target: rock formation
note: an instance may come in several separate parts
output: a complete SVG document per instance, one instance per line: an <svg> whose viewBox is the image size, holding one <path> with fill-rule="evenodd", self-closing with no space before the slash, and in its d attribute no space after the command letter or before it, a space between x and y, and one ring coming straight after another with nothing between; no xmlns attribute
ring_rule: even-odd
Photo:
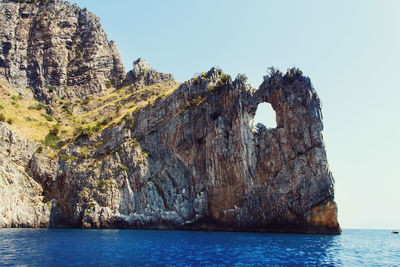
<svg viewBox="0 0 400 267"><path fill-rule="evenodd" d="M124 79L125 73L118 51L114 42L109 42L105 33L100 25L99 18L85 9L81 9L74 5L62 1L58 1L54 3L40 4L15 3L14 1L2 1L0 7L0 36L1 40L0 53L0 74L6 77L10 83L31 87L38 99L50 100L52 96L58 98L65 96L69 97L75 95L81 98L87 95L91 95L100 93L112 84L118 84Z"/></svg>
<svg viewBox="0 0 400 267"><path fill-rule="evenodd" d="M0 206L0 227L45 227L49 225L50 213L50 203L44 203L42 193L43 191L41 185L36 182L26 173L25 169L35 150L39 145L27 140L22 140L15 135L5 124L0 122Z"/></svg>
<svg viewBox="0 0 400 267"><path fill-rule="evenodd" d="M109 79L115 87L129 91L129 95L113 99L123 104L129 100L147 104L129 109L127 113L98 132L78 131L73 141L66 144L50 156L46 151L37 151L39 145L30 141L19 141L0 121L0 145L3 161L1 172L8 176L0 179L0 201L17 191L25 200L19 203L8 203L0 215L0 227L16 226L53 227L174 229L288 232L339 234L340 230L337 220L337 209L334 201L333 178L328 166L322 134L323 125L319 99L309 79L297 69L288 70L286 74L272 70L257 90L251 88L240 75L234 80L220 70L215 68L183 83L176 90L153 97L166 84L173 85L173 75L158 73L141 59L134 62L133 70L124 75L121 69L117 50L109 48L106 37L102 32L97 49L110 49L107 57L93 56L91 64L87 65L82 61L70 63L76 68L81 70L78 76L69 76L68 65L63 80L58 79L59 84L70 81L71 90L80 96L87 95L89 90ZM36 15L32 21L38 21L41 13L61 12L77 23L65 37L75 36L73 43L86 43L85 35L76 35L76 27L87 28L94 21L99 25L96 17L69 4L57 2L45 6L29 4L24 8L31 10L26 18ZM257 132L251 124L258 105L263 102L270 103L276 113L277 127ZM2 75L8 78L9 72L21 62L2 49ZM33 79L20 70L17 83L39 86L36 80L51 81L45 72ZM22 4L1 3L1 10L10 10L14 16L21 14ZM50 53L48 58L61 70L64 58ZM46 47L39 46L37 39L30 39L35 51L46 51ZM17 38L12 36L5 39L14 48ZM54 25L53 32L63 29L61 22ZM89 73L96 73L96 77L85 79ZM41 35L42 28L29 36ZM23 214L16 219L11 214ZM11 152L8 144L15 144ZM17 185L10 188L11 180ZM41 95L37 94L37 99L42 100Z"/></svg>
<svg viewBox="0 0 400 267"><path fill-rule="evenodd" d="M160 73L155 70L143 59L140 58L133 62L133 69L126 74L126 79L122 85L134 85L140 88L150 85L163 82L168 81L174 80L173 75L169 74Z"/></svg>

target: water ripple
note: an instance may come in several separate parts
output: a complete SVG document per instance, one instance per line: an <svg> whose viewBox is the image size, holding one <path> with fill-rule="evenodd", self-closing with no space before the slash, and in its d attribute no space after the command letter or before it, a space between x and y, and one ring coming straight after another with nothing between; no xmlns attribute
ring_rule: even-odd
<svg viewBox="0 0 400 267"><path fill-rule="evenodd" d="M118 230L89 230L67 229L0 229L0 266L97 266L101 265L136 266L161 266L260 266L300 266L304 265L319 266L357 266L361 265L384 266L400 266L400 236L394 235L389 231L377 230L344 230L342 236L279 234L212 232L170 231Z"/></svg>

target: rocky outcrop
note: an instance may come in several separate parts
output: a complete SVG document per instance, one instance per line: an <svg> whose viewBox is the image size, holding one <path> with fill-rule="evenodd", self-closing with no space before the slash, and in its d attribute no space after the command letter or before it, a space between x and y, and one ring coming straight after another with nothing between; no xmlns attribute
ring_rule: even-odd
<svg viewBox="0 0 400 267"><path fill-rule="evenodd" d="M48 227L50 220L50 209L51 203L44 203L42 193L43 193L42 186L35 181L26 173L25 169L34 152L40 146L33 142L21 139L17 136L7 127L5 123L0 122L0 214L0 227Z"/></svg>
<svg viewBox="0 0 400 267"><path fill-rule="evenodd" d="M98 102L88 99L81 110L87 114L97 109L100 117L115 108L116 116L103 119L94 114L91 128L76 129L74 138L52 147L60 150L40 149L37 143L21 140L0 122L0 227L59 227L173 229L293 232L340 234L334 195L334 181L328 166L322 132L323 128L320 101L309 79L299 69L291 69L285 74L273 69L256 91L245 83L245 77L240 75L234 80L215 67L175 88L172 75L157 72L141 59L136 60L131 71L125 76L115 44L108 42L96 16L73 5L59 1L45 4L19 4L12 1L2 1L0 7L0 29L2 41L0 57L0 74L21 87L30 86L39 100L51 101L63 96L71 98L100 94L111 85L121 88ZM254 129L252 123L258 104L268 102L276 112L277 128Z"/></svg>
<svg viewBox="0 0 400 267"><path fill-rule="evenodd" d="M142 88L153 84L160 83L168 81L173 81L174 79L173 74L167 74L158 72L154 69L143 59L140 58L133 62L133 69L127 73L125 81L120 85L133 85L138 88Z"/></svg>
<svg viewBox="0 0 400 267"><path fill-rule="evenodd" d="M106 35L101 26L99 18L85 9L81 9L76 6L63 1L50 1L46 4L35 4L17 3L13 1L1 1L0 6L0 74L6 77L10 83L31 87L38 99L48 101L54 98L66 97L70 98L74 96L81 98L88 95L99 94L110 86L120 84L125 79L125 72L118 51L114 42L109 42Z"/></svg>
<svg viewBox="0 0 400 267"><path fill-rule="evenodd" d="M254 90L238 79L233 81L219 70L213 69L208 73L184 83L170 96L129 115L116 127L106 129L100 136L89 138L83 135L77 144L71 146L61 152L56 171L50 180L42 180L47 200L55 199L63 221L72 226L96 228L107 227L117 227L187 229L296 232L337 234L341 232L337 222L333 188L334 182L328 167L322 135L322 118L319 99L308 78L303 76L299 70L292 69L285 75L276 71L265 80L258 90ZM258 103L269 102L277 113L277 127L263 132L255 132L251 125ZM33 157L31 169L43 169L43 159ZM34 177L39 180L49 176L38 172ZM82 156L82 147L87 152Z"/></svg>

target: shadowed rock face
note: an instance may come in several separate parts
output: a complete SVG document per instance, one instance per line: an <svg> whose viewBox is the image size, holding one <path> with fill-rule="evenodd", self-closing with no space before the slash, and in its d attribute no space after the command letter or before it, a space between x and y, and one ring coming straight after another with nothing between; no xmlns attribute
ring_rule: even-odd
<svg viewBox="0 0 400 267"><path fill-rule="evenodd" d="M337 212L333 197L333 179L328 167L322 135L322 119L319 99L309 80L297 70L290 70L285 76L277 72L265 80L257 91L237 80L221 82L223 73L213 68L206 75L182 84L173 94L126 117L124 121L116 127L107 129L96 139L83 138L80 145L89 147L94 143L102 143L85 157L73 162L59 159L57 168L52 174L35 171L47 169L41 166L47 161L34 155L30 167L37 180L43 184L48 199L55 199L64 224L88 228L115 227L190 229L323 233L338 234L340 230L337 220ZM277 115L277 127L260 133L254 131L250 125L260 102L270 102ZM61 153L79 156L79 145L72 145Z"/></svg>
<svg viewBox="0 0 400 267"><path fill-rule="evenodd" d="M1 1L0 6L0 74L6 77L10 83L25 86L30 86L39 100L47 100L54 96L59 98L63 96L68 97L76 96L80 98L86 96L100 93L105 89L110 80L114 85L119 83L125 78L125 72L115 43L107 41L107 36L100 25L99 18L85 9L81 9L74 5L65 2L49 3L45 5L39 4L20 4L10 1Z"/></svg>

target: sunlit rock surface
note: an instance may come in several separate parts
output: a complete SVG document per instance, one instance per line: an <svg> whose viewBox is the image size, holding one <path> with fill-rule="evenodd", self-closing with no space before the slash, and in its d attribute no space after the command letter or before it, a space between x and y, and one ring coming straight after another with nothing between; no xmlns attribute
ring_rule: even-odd
<svg viewBox="0 0 400 267"><path fill-rule="evenodd" d="M38 4L15 3L14 1L1 1L0 6L0 36L1 40L0 53L0 74L6 77L10 83L31 87L37 98L49 101L53 97L59 98L76 96L82 98L88 95L98 94L105 90L109 83L114 84L120 83L125 78L125 72L118 51L114 42L109 42L106 35L101 26L99 18L85 9L81 9L76 6L64 1L57 1L56 3Z"/></svg>
<svg viewBox="0 0 400 267"><path fill-rule="evenodd" d="M48 227L120 228L220 230L319 233L340 234L334 197L334 181L328 166L322 134L323 128L320 101L308 77L303 76L300 70L292 69L285 74L272 69L257 90L251 88L242 76L234 80L220 70L214 68L184 83L171 93L161 95L94 134L81 133L57 151L37 151L40 144L18 138L0 121L0 163L0 227ZM0 19L2 38L0 74L12 83L34 91L36 99L44 103L65 96L79 97L100 94L111 85L119 88L128 86L133 93L143 91L140 101L146 101L152 90L149 86L173 82L173 75L156 72L142 58L135 61L132 70L125 75L115 45L108 42L96 16L62 1L45 5L21 4L4 1L0 4ZM252 123L258 104L269 102L276 112L277 128L254 129ZM53 92L46 91L46 84L55 85Z"/></svg>

